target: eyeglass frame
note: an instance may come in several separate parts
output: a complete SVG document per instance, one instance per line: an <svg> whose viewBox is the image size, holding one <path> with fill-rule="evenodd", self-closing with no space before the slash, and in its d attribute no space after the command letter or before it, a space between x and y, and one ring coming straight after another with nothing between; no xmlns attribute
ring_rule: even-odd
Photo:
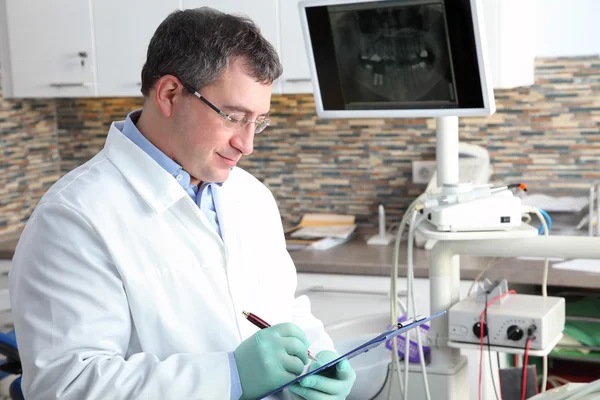
<svg viewBox="0 0 600 400"><path fill-rule="evenodd" d="M235 119L221 110L212 103L191 86L185 83L180 81L180 82L185 89L203 102L214 111L222 118L227 121L233 122L238 125L241 129L245 129L248 124L253 123L255 127L254 132L256 134L263 132L270 124L271 120L265 116L265 119L261 121L256 120L254 121L249 120L245 117L241 120ZM261 125L262 127L264 123L264 127L260 130L258 130Z"/></svg>

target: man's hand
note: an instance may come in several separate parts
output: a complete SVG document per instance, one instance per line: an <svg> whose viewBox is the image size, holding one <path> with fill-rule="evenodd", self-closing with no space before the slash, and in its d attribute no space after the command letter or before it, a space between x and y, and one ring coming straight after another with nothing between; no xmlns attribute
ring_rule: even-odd
<svg viewBox="0 0 600 400"><path fill-rule="evenodd" d="M303 371L304 365L308 364L308 343L304 333L299 327L290 323L282 323L259 331L240 344L234 351L235 358L242 388L242 399L256 399L299 376Z"/></svg>
<svg viewBox="0 0 600 400"><path fill-rule="evenodd" d="M290 392L303 399L310 400L342 400L346 398L350 392L356 378L356 374L347 360L343 360L337 364L331 374L316 374L303 378L300 382L293 385L289 388ZM320 352L317 356L318 361L312 364L309 370L314 370L340 356L336 353L328 350Z"/></svg>

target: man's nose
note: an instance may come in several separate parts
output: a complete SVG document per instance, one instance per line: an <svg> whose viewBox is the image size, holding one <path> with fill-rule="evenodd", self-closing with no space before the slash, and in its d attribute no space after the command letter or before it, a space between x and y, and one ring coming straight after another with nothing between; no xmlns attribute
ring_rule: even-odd
<svg viewBox="0 0 600 400"><path fill-rule="evenodd" d="M253 142L255 133L256 125L253 123L248 123L245 127L241 129L232 137L231 144L234 147L239 150L242 155L250 155L253 151Z"/></svg>

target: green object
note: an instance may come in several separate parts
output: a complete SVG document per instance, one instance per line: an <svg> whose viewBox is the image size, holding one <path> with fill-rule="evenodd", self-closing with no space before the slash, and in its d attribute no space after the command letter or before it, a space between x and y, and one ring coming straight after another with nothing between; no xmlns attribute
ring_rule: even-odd
<svg viewBox="0 0 600 400"><path fill-rule="evenodd" d="M579 300L566 303L566 316L593 317L599 318L599 322L575 321L566 321L565 326L564 333L575 339L583 345L588 346L600 347L600 297L584 297Z"/></svg>
<svg viewBox="0 0 600 400"><path fill-rule="evenodd" d="M306 400L318 400L326 398L329 400L341 400L346 399L351 390L356 378L356 374L347 359L336 364L335 371L328 368L320 373L309 376L301 380L299 384L297 383L291 386L289 390L293 393ZM335 359L340 356L332 351L325 350L317 354L317 362L312 363L309 369L311 371L322 366Z"/></svg>
<svg viewBox="0 0 600 400"><path fill-rule="evenodd" d="M233 352L242 388L242 399L246 400L259 398L301 375L305 365L309 363L308 354L309 345L303 331L296 325L289 323L282 323L259 331L242 342Z"/></svg>
<svg viewBox="0 0 600 400"><path fill-rule="evenodd" d="M563 357L568 357L572 359L578 358L591 360L594 359L600 359L600 353L595 352L591 352L587 354L585 354L575 350L565 349L558 350L553 350L551 353L552 356Z"/></svg>

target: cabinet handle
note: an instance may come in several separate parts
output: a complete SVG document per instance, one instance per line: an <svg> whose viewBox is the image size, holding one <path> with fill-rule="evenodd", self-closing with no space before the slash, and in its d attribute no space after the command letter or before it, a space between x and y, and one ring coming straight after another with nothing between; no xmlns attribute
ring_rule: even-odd
<svg viewBox="0 0 600 400"><path fill-rule="evenodd" d="M288 78L284 80L291 83L310 82L311 82L311 78Z"/></svg>
<svg viewBox="0 0 600 400"><path fill-rule="evenodd" d="M50 83L50 86L53 87L59 88L66 87L88 87L92 86L92 83L88 82L59 82L55 83Z"/></svg>

